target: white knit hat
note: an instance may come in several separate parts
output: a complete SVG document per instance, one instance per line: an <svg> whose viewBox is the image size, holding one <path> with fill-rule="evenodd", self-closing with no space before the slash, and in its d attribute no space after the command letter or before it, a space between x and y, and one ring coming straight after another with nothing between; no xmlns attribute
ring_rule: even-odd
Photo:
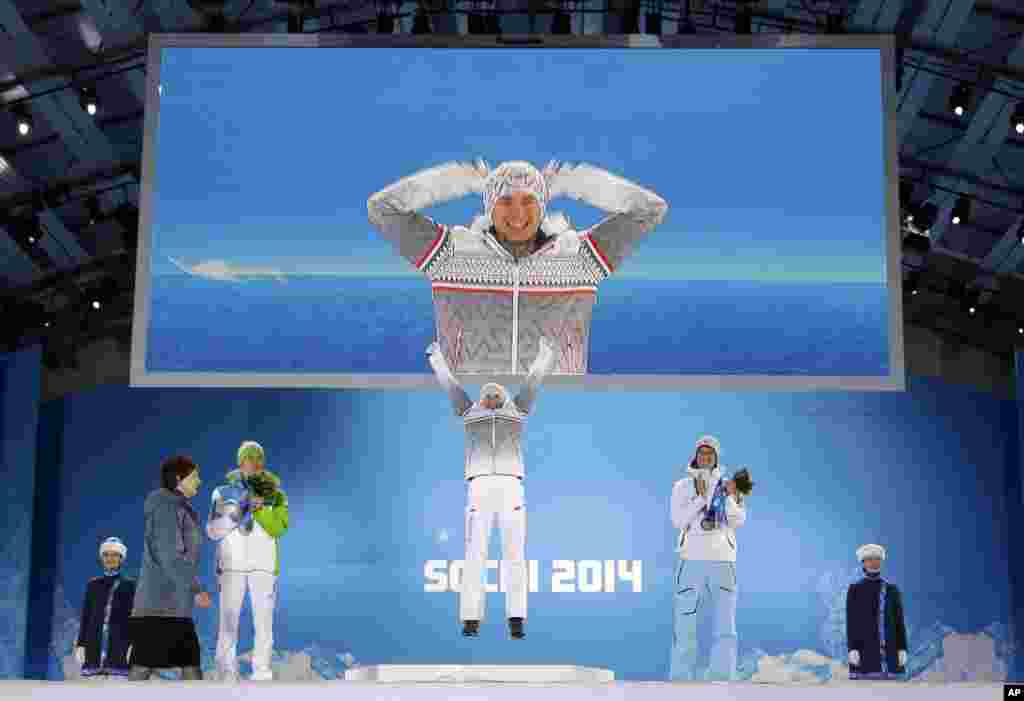
<svg viewBox="0 0 1024 701"><path fill-rule="evenodd" d="M859 561L862 562L866 559L879 559L884 561L886 557L886 553L883 546L876 544L865 544L857 549L856 554Z"/></svg>
<svg viewBox="0 0 1024 701"><path fill-rule="evenodd" d="M106 552L115 552L121 556L122 560L126 558L127 553L127 549L124 543L119 539L114 536L103 541L100 546L99 553L101 558Z"/></svg>
<svg viewBox="0 0 1024 701"><path fill-rule="evenodd" d="M488 174L485 182L483 194L483 202L485 214L488 220L492 220L493 210L498 199L515 192L525 192L531 194L536 198L540 208L540 220L544 221L547 203L549 199L549 189L547 181L541 172L533 165L524 161L510 161L500 165Z"/></svg>
<svg viewBox="0 0 1024 701"><path fill-rule="evenodd" d="M718 439L710 435L704 435L697 440L695 450L698 450L702 447L711 447L715 452L717 457L721 457L720 443Z"/></svg>

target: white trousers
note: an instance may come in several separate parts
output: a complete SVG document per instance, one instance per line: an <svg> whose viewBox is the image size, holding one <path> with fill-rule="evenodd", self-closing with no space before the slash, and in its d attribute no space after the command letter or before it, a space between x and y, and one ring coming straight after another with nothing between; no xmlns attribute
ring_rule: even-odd
<svg viewBox="0 0 1024 701"><path fill-rule="evenodd" d="M249 592L255 632L253 655L253 668L255 673L269 672L273 645L273 617L276 601L276 585L277 577L272 574L259 572L251 573L223 572L219 577L219 627L216 658L218 669L222 675L237 676L237 650L240 615L246 592Z"/></svg>
<svg viewBox="0 0 1024 701"><path fill-rule="evenodd" d="M485 592L486 562L490 534L496 519L501 533L502 557L500 576L506 592L506 617L526 618L527 600L527 580L525 554L526 520L523 482L517 477L501 475L483 475L469 481L465 522L465 556L463 578L460 597L460 620L483 620L485 609Z"/></svg>

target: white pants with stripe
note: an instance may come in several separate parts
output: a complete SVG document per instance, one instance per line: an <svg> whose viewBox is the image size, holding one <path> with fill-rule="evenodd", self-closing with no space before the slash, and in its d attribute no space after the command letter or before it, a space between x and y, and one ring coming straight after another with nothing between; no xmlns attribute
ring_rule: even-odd
<svg viewBox="0 0 1024 701"><path fill-rule="evenodd" d="M465 558L460 600L460 620L483 620L485 609L485 586L487 551L491 531L496 521L501 533L502 563L501 575L506 593L506 617L526 618L528 585L525 559L526 517L523 482L520 478L503 475L485 475L469 480L465 524Z"/></svg>
<svg viewBox="0 0 1024 701"><path fill-rule="evenodd" d="M223 675L237 676L237 646L241 611L246 592L249 592L255 632L253 655L253 669L256 674L269 672L273 645L273 618L276 601L276 585L277 577L269 573L224 572L219 577L219 627L216 657L218 671Z"/></svg>

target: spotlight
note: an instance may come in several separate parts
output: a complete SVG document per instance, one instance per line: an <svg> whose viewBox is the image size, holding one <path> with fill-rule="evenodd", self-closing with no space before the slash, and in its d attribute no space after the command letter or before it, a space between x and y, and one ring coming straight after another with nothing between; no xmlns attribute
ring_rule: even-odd
<svg viewBox="0 0 1024 701"><path fill-rule="evenodd" d="M1011 128L1017 136L1024 136L1024 104L1018 104L1011 118Z"/></svg>
<svg viewBox="0 0 1024 701"><path fill-rule="evenodd" d="M86 203L86 207L88 215L88 226L93 227L102 219L103 215L98 198L94 196L88 199Z"/></svg>
<svg viewBox="0 0 1024 701"><path fill-rule="evenodd" d="M97 116L99 109L99 104L95 89L90 87L80 89L79 100L83 110L90 116Z"/></svg>
<svg viewBox="0 0 1024 701"><path fill-rule="evenodd" d="M557 35L567 35L571 34L571 18L569 14L560 8L554 15L552 29L552 34Z"/></svg>
<svg viewBox="0 0 1024 701"><path fill-rule="evenodd" d="M429 34L431 30L429 18L425 11L418 9L415 15L412 30L412 34L416 35L425 34Z"/></svg>
<svg viewBox="0 0 1024 701"><path fill-rule="evenodd" d="M910 271L907 275L904 289L912 296L918 295L920 290L920 273L917 271Z"/></svg>
<svg viewBox="0 0 1024 701"><path fill-rule="evenodd" d="M962 117L968 112L969 108L971 93L970 87L965 84L961 84L954 88L949 101L950 110L958 117Z"/></svg>
<svg viewBox="0 0 1024 701"><path fill-rule="evenodd" d="M26 138L30 135L34 127L34 123L31 114L28 109L19 105L11 109L15 117L17 133L19 137Z"/></svg>
<svg viewBox="0 0 1024 701"><path fill-rule="evenodd" d="M970 208L971 204L969 199L963 196L960 196L954 206L951 215L951 220L954 225L959 225L967 223L970 215Z"/></svg>
<svg viewBox="0 0 1024 701"><path fill-rule="evenodd" d="M973 317L977 314L980 303L980 291L976 288L968 288L963 293L961 301L961 307L969 315Z"/></svg>

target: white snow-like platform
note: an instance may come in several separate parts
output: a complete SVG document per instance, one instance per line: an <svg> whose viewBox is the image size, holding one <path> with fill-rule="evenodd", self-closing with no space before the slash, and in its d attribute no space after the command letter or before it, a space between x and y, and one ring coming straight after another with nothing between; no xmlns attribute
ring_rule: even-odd
<svg viewBox="0 0 1024 701"><path fill-rule="evenodd" d="M138 701L140 693L149 701L228 701L279 701L283 698L300 698L304 701L381 701L442 701L453 700L523 701L524 697L532 701L581 701L588 698L606 701L679 701L683 698L717 701L990 701L1003 698L1003 684L872 682L809 684L625 682L563 684L465 682L399 683L371 681L275 682L244 682L233 685L214 682L42 682L18 681L0 681L0 696L6 701ZM146 684L144 692L140 692L139 684Z"/></svg>
<svg viewBox="0 0 1024 701"><path fill-rule="evenodd" d="M345 681L364 681L398 683L468 683L585 684L606 683L614 681L614 673L608 670L567 665L373 665L350 669L345 672Z"/></svg>

